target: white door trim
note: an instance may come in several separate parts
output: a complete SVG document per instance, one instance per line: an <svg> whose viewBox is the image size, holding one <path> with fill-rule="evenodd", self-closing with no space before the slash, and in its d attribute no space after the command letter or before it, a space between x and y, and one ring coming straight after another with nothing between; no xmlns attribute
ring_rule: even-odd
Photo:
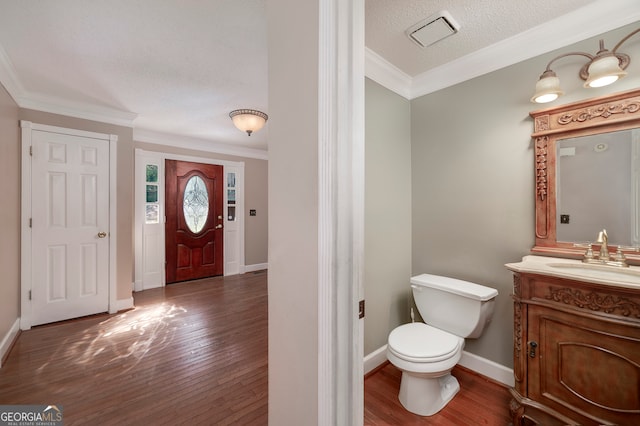
<svg viewBox="0 0 640 426"><path fill-rule="evenodd" d="M318 425L347 424L357 426L363 424L363 320L358 318L358 301L363 297L364 213L364 0L345 2L341 0L321 0L319 13L318 140L318 174L319 188L318 241Z"/></svg>
<svg viewBox="0 0 640 426"><path fill-rule="evenodd" d="M117 196L117 147L118 135L106 135L109 139L109 188L109 225L110 229L109 242L109 277L109 314L117 313L120 309L126 309L132 307L133 303L120 306L117 296ZM132 298L129 299L132 303Z"/></svg>
<svg viewBox="0 0 640 426"><path fill-rule="evenodd" d="M31 302L29 297L32 286L32 236L30 222L32 215L31 189L32 177L32 169L30 152L32 144L32 131L35 130L103 140L109 144L110 159L109 170L110 177L109 184L109 230L110 234L109 245L109 313L117 313L117 283L116 279L117 263L116 251L117 235L116 175L117 141L118 136L34 123L21 119L20 123L21 131L21 292L21 305L20 328L25 331L31 328Z"/></svg>

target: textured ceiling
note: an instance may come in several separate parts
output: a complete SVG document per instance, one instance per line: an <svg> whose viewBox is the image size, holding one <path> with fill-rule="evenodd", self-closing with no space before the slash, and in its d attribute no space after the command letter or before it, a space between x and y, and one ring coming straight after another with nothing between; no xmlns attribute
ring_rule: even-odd
<svg viewBox="0 0 640 426"><path fill-rule="evenodd" d="M267 93L267 48L264 0L190 1L178 0L109 0L101 1L67 0L46 1L32 0L1 0L0 5L0 44L4 49L27 96L55 101L61 99L74 104L88 104L136 113L135 127L165 133L182 135L266 150L266 132L259 132L249 137L235 128L227 115L231 110L241 108L257 109L268 112Z"/></svg>
<svg viewBox="0 0 640 426"><path fill-rule="evenodd" d="M365 0L366 19L365 40L366 46L410 76L414 76L503 40L595 1L596 0L541 0L535 1L511 0ZM445 9L461 27L457 33L425 48L418 46L409 40L405 33L407 28Z"/></svg>
<svg viewBox="0 0 640 426"><path fill-rule="evenodd" d="M269 113L267 87L267 27L264 0L49 0L0 0L0 81L22 107L117 123L126 122L133 126L135 140L152 141L159 139L177 144L189 138L205 149L209 146L240 148L262 152L266 159L268 126L250 137L234 128L228 114L232 109L253 108ZM366 48L408 76L415 77L487 48L582 6L599 3L605 11L638 8L635 0L365 0ZM423 49L411 42L404 33L407 28L440 10L447 10L461 26L459 33ZM552 47L548 40L537 44Z"/></svg>

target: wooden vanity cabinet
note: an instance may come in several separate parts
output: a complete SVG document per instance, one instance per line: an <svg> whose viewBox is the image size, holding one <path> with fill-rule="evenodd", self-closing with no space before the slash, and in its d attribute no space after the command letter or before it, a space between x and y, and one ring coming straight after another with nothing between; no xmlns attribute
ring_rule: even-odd
<svg viewBox="0 0 640 426"><path fill-rule="evenodd" d="M511 389L512 399L510 407L514 425L640 425L640 290L585 282L530 273L514 272L514 365L515 387Z"/></svg>

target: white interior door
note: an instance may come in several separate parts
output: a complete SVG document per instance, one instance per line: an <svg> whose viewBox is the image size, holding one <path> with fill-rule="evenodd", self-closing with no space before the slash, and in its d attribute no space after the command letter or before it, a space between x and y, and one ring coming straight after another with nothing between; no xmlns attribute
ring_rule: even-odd
<svg viewBox="0 0 640 426"><path fill-rule="evenodd" d="M31 311L31 326L108 311L109 305L109 144L104 141L88 137L34 130L32 134L32 175L31 180L32 236L31 254L32 264Z"/></svg>

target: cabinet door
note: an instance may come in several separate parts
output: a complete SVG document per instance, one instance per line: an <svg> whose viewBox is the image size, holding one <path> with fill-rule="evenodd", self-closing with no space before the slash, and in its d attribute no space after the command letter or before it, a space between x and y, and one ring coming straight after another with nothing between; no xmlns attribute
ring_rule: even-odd
<svg viewBox="0 0 640 426"><path fill-rule="evenodd" d="M586 316L571 314L533 305L529 307L529 342L535 341L537 345L535 357L529 357L528 376L529 397L575 420L580 424L640 424L640 327L636 324L619 321L602 317L597 320Z"/></svg>

